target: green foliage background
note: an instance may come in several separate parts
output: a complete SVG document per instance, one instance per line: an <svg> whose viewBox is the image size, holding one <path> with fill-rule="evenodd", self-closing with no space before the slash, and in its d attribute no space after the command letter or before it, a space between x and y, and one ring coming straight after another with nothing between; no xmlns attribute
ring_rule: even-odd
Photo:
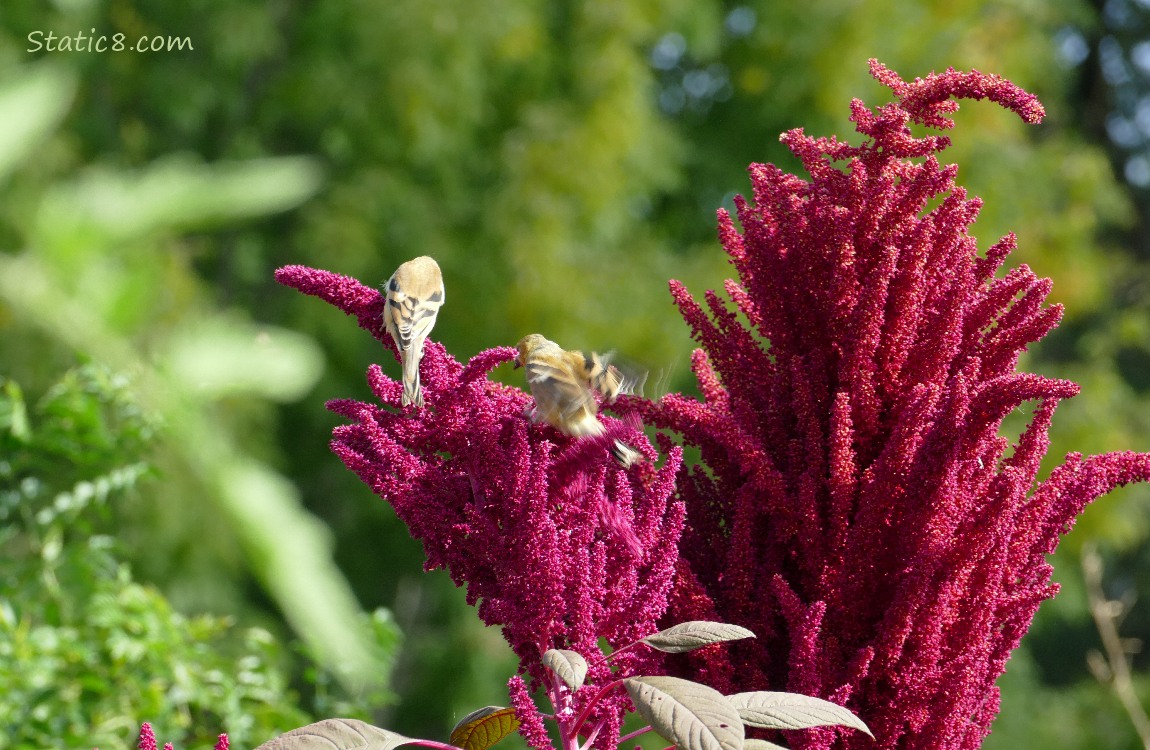
<svg viewBox="0 0 1150 750"><path fill-rule="evenodd" d="M387 507L345 470L326 448L334 418L322 408L327 398L366 396L363 371L391 357L349 321L322 303L276 286L271 271L287 263L304 263L379 283L404 259L430 253L440 261L449 299L434 332L459 359L537 330L571 348L614 349L651 369L663 390L690 390L690 341L666 294L669 277L697 291L717 287L729 272L714 236L714 210L747 189L746 164L761 160L799 169L776 135L802 126L808 133L852 137L847 103L854 96L876 106L888 93L868 77L869 56L910 78L950 66L999 73L1040 96L1049 114L1036 128L984 103L964 103L948 156L985 207L974 229L983 247L1013 230L1021 240L1014 260L1055 279L1054 300L1067 306L1063 327L1034 349L1026 367L1082 383L1084 393L1063 405L1055 422L1051 464L1066 452L1150 448L1149 252L1134 239L1143 235L1139 194L1115 177L1097 119L1096 59L1066 54L1068 39L1093 47L1105 30L1096 8L1079 1L802 4L708 0L6 0L0 10L0 373L20 384L32 405L78 363L97 362L130 379L134 400L160 426L145 450L117 433L97 473L143 461L150 468L128 491L110 494L115 565L148 583L140 618L226 616L265 629L275 644L299 639L330 677L315 679L311 662L276 644L270 659L295 679L296 690L268 693L274 705L260 730L330 709L319 684L406 735L443 737L455 719L479 705L504 703L513 663L498 634L477 624L444 574L421 572L422 553ZM1066 592L1046 606L1003 681L1005 706L987 748L1043 747L1035 726L1058 727L1058 747L1136 747L1136 738L1111 693L1091 678L1084 655L1096 645L1075 560L1082 543L1096 540L1107 551L1112 592L1145 590L1149 530L1145 487L1120 491L1089 509L1056 558ZM186 37L192 49L150 52L29 51L29 33ZM359 614L383 606L405 634L391 685L399 701L389 707L377 695L394 635ZM160 740L239 731L221 709L211 725L177 736L179 722L155 715L116 716L124 746L140 720L171 728ZM35 572L21 567L0 591L29 624L53 623L27 591ZM45 559L26 541L41 532L6 518L22 559ZM1150 635L1150 615L1137 605L1123 625L1124 636ZM96 728L104 710L84 693L70 708ZM83 598L115 575L57 594L84 612ZM92 538L74 529L62 536L66 550L83 550ZM1143 698L1150 697L1146 661L1135 660ZM64 452L65 465L90 454L90 446ZM22 475L55 476L50 466L25 467ZM224 634L228 647L244 650L241 636Z"/></svg>

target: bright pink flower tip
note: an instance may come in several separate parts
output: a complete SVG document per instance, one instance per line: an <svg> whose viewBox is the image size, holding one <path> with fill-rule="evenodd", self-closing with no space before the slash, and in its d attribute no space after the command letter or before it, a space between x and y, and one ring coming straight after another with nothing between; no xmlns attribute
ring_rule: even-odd
<svg viewBox="0 0 1150 750"><path fill-rule="evenodd" d="M359 326L390 346L391 340L384 331L381 318L385 303L384 297L377 288L366 286L352 278L326 271L298 265L287 265L276 270L274 276L277 282L296 289L306 294L320 298L349 315L357 318Z"/></svg>
<svg viewBox="0 0 1150 750"><path fill-rule="evenodd" d="M140 750L157 750L157 744L151 723L145 722L141 726L137 748Z"/></svg>

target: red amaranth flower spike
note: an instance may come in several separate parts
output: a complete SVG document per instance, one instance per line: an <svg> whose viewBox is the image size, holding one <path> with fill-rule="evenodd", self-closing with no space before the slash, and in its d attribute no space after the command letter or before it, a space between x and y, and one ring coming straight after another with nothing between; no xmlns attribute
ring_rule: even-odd
<svg viewBox="0 0 1150 750"><path fill-rule="evenodd" d="M141 726L138 738L137 748L140 750L157 750L157 743L152 725L145 721ZM214 746L213 750L228 750L229 744L227 733L218 735L217 743ZM173 744L169 742L164 744L164 750L174 750Z"/></svg>
<svg viewBox="0 0 1150 750"><path fill-rule="evenodd" d="M510 680L508 686L511 706L515 709L517 718L520 722L520 733L534 750L550 750L552 746L546 728L527 687L521 676L515 675Z"/></svg>
<svg viewBox="0 0 1150 750"><path fill-rule="evenodd" d="M401 410L402 385L376 365L369 367L367 382L378 403L332 400L327 407L350 421L334 430L332 449L345 465L391 505L425 549L428 569L446 568L488 625L499 625L525 671L537 682L544 677L541 655L550 648L573 649L593 662L589 682L615 679L599 656L600 638L616 647L655 632L672 582L684 507L671 499L682 450L671 447L661 469L645 464L626 472L615 466L605 446L618 438L655 460L655 451L640 431L624 421L601 416L607 432L596 442L569 438L547 425L533 424L525 414L532 398L523 391L488 380L488 371L515 358L515 349L500 347L481 352L462 366L439 343L428 340L421 366L425 409ZM379 292L341 275L290 265L277 271L277 281L326 300L357 319L361 327L386 344L378 318L383 302ZM606 723L603 736L608 738L628 699L620 693L605 700L599 710ZM615 662L624 675L659 661L649 652L626 653ZM516 703L526 738L533 742L525 702Z"/></svg>
<svg viewBox="0 0 1150 750"><path fill-rule="evenodd" d="M150 723L144 722L141 727L137 746L138 750L157 750L157 745L153 729Z"/></svg>
<svg viewBox="0 0 1150 750"><path fill-rule="evenodd" d="M797 691L848 705L870 726L878 740L827 730L787 734L794 750L837 748L977 749L998 710L997 679L1041 602L1056 593L1046 558L1087 502L1119 485L1150 478L1150 454L1117 453L1085 459L1073 454L1043 482L1035 483L1055 405L1079 392L1076 384L1016 371L1019 355L1058 323L1062 307L1044 304L1051 285L1024 265L994 279L1016 239L1008 235L980 256L968 231L982 204L954 183L958 168L937 161L949 140L944 136L913 137L909 123L949 129L958 98L990 99L1033 123L1043 118L1036 98L998 76L951 71L908 82L872 60L872 74L893 91L898 101L872 111L853 101L852 119L865 140L859 147L790 130L782 138L811 176L808 182L770 165L751 165L753 201L735 200L741 233L724 210L719 212L719 237L739 276L725 287L734 307L710 291L702 305L675 281L671 293L701 349L692 360L704 401L669 394L657 405L630 399L619 404L699 448L705 468L683 468L677 491L689 514L666 624L702 616L746 626L760 637L732 645L728 657L690 656L673 663L681 675L706 680L725 693L756 689ZM1027 401L1037 401L1029 425L1013 447L997 435L1004 416Z"/></svg>

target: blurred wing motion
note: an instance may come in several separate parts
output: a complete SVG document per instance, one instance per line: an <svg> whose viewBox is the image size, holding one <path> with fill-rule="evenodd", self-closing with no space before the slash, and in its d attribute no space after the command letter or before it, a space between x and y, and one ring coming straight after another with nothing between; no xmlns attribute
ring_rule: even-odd
<svg viewBox="0 0 1150 750"><path fill-rule="evenodd" d="M611 363L614 354L610 352L604 355L593 353L589 355L588 377L592 387L603 395L609 404L613 403L619 395L641 395L647 376L646 371L630 367L619 367Z"/></svg>
<svg viewBox="0 0 1150 750"><path fill-rule="evenodd" d="M605 433L605 428L597 417L598 406L591 389L599 391L611 403L621 393L626 392L627 382L619 370L598 355L566 350L539 334L530 334L517 343L516 367L525 367L526 379L535 402L534 420L546 422L565 434L575 437L596 436ZM642 454L617 439L610 450L617 461L624 469L645 459Z"/></svg>
<svg viewBox="0 0 1150 750"><path fill-rule="evenodd" d="M395 342L401 356L403 389L402 402L404 406L414 404L418 407L423 407L423 397L419 377L419 365L422 358L424 342L434 326L437 314L445 299L445 293L441 271L435 260L427 256L422 256L401 264L385 285L386 305L383 315L385 327Z"/></svg>

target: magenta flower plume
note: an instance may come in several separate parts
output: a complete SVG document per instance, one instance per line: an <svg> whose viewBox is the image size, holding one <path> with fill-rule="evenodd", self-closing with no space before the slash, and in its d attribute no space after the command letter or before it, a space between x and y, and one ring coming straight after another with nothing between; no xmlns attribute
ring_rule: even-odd
<svg viewBox="0 0 1150 750"><path fill-rule="evenodd" d="M137 748L140 750L157 750L157 742L155 736L154 730L150 723L144 722L141 726L138 738ZM219 734L217 742L214 746L214 750L228 750L229 742L227 734ZM164 744L164 750L174 750L173 744L169 742Z"/></svg>
<svg viewBox="0 0 1150 750"><path fill-rule="evenodd" d="M719 236L739 276L725 285L735 309L710 290L701 305L676 281L671 293L701 347L693 359L703 401L672 394L656 406L630 400L627 407L700 449L704 467L681 471L678 490L689 514L667 623L704 618L738 623L759 636L677 666L686 677L703 677L724 692L758 689L797 691L850 706L878 738L824 729L788 735L791 748L978 748L998 709L997 679L1041 602L1056 593L1046 558L1087 502L1121 484L1150 478L1150 454L1070 455L1044 482L1035 482L1057 402L1078 393L1075 383L1015 371L1020 353L1058 324L1062 308L1044 304L1052 283L1023 266L994 277L1016 240L1008 235L980 256L968 229L982 204L955 184L956 166L941 166L936 155L950 143L945 137L912 137L909 122L949 129L957 98L989 98L1034 123L1044 114L1037 99L999 77L951 71L909 83L872 60L872 72L899 100L872 112L855 100L851 117L865 140L860 147L790 131L781 137L811 175L807 181L770 165L751 165L753 201L736 200L740 232L726 212L719 211ZM997 435L1004 416L1028 400L1036 402L1029 424L1014 444Z"/></svg>
<svg viewBox="0 0 1150 750"><path fill-rule="evenodd" d="M368 369L368 383L379 404L337 399L327 407L351 421L335 429L332 448L347 467L390 504L424 546L428 569L445 567L487 624L499 626L527 672L537 681L545 676L539 658L550 647L577 650L596 663L600 637L617 647L654 632L667 603L684 509L672 496L682 451L669 447L663 467L643 465L626 472L616 467L607 448L617 437L655 460L655 451L640 431L626 422L603 416L606 433L595 440L572 440L546 425L533 424L525 414L532 398L523 391L490 381L486 374L515 357L514 348L500 347L481 352L462 366L439 343L428 340L421 367L426 408L402 410L402 386L375 364ZM276 271L277 281L325 300L357 319L360 326L390 347L379 316L385 302L379 292L341 275L290 265ZM650 654L628 652L617 661L625 672L646 664ZM601 661L591 669L590 681L610 679L609 669ZM626 698L602 704L617 715ZM525 719L523 702L517 705L525 728L538 725Z"/></svg>
<svg viewBox="0 0 1150 750"><path fill-rule="evenodd" d="M153 728L150 723L146 722L141 725L137 746L139 750L157 750L157 746Z"/></svg>

